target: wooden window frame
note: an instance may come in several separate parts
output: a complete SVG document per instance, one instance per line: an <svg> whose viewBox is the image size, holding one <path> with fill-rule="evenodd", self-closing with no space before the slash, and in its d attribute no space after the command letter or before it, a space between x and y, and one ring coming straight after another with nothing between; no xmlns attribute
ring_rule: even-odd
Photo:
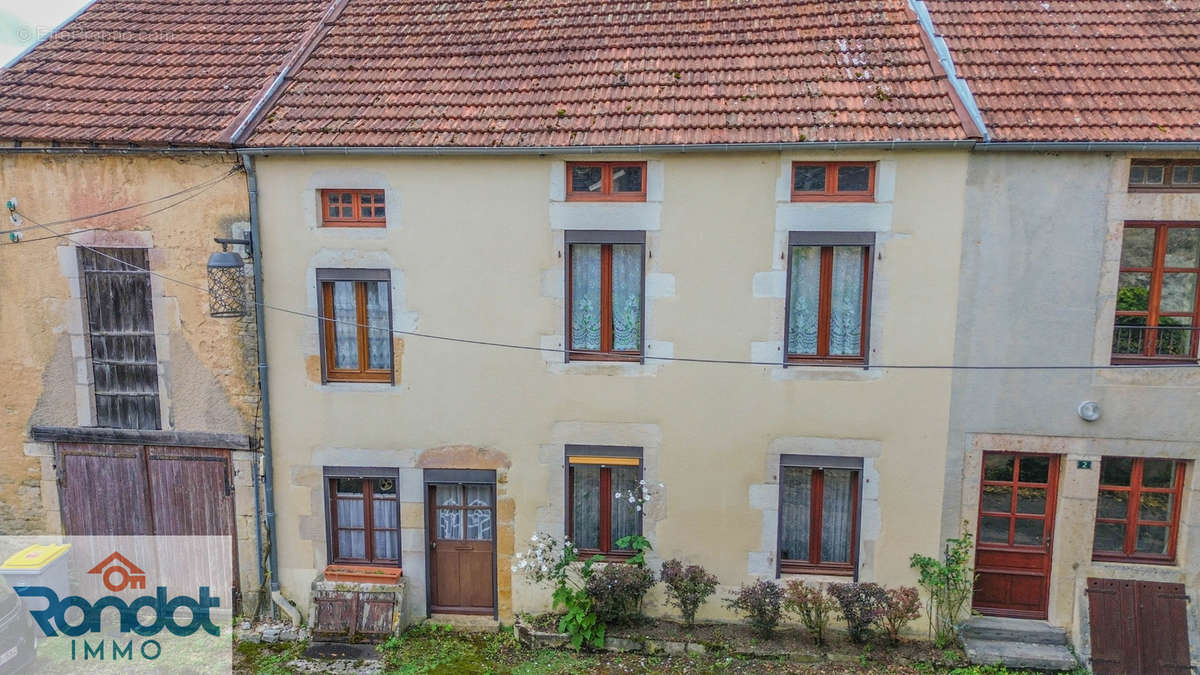
<svg viewBox="0 0 1200 675"><path fill-rule="evenodd" d="M859 541L861 529L861 503L863 472L862 458L795 455L785 455L780 458L779 475L779 501L777 505L777 534L776 541L777 577L783 574L814 574L837 576L857 577ZM844 563L820 562L824 475L824 470L847 470L852 472L853 478L851 493L852 505L850 562ZM784 472L786 468L812 469L812 484L810 489L809 520L809 560L782 559L783 514L783 490Z"/></svg>
<svg viewBox="0 0 1200 675"><path fill-rule="evenodd" d="M785 256L786 274L785 307L783 344L784 366L813 364L827 365L868 366L869 360L872 286L875 249L875 233L809 232L790 232L787 251ZM859 246L864 248L862 315L862 325L860 329L860 354L855 356L829 355L829 323L831 319L833 259L834 246ZM790 322L792 283L792 261L793 249L797 246L819 246L821 250L821 263L819 297L817 351L815 355L792 354L787 352L790 339Z"/></svg>
<svg viewBox="0 0 1200 675"><path fill-rule="evenodd" d="M1128 192L1157 192L1161 193L1184 192L1195 192L1200 191L1200 183L1174 184L1173 179L1174 167L1183 166L1193 167L1200 166L1200 160L1190 159L1135 159L1130 161L1130 173L1127 177L1127 185ZM1163 169L1163 184L1136 184L1128 182L1132 177L1132 170L1133 166L1151 167L1160 165Z"/></svg>
<svg viewBox="0 0 1200 675"><path fill-rule="evenodd" d="M1100 517L1098 504L1096 522L1101 523L1123 524L1126 528L1123 552L1099 551L1093 546L1092 560L1097 561L1172 565L1176 563L1177 544L1184 484L1187 466L1184 461L1160 457L1113 457L1100 459L1132 459L1130 486L1115 486L1100 484L1097 495L1097 505L1101 492L1129 492L1128 509L1125 518L1110 518ZM1136 551L1137 530L1140 525L1167 527L1168 554L1155 554ZM1172 508L1167 521L1142 520L1139 515L1140 497L1144 493L1172 494ZM1145 460L1167 460L1173 463L1172 486L1167 488L1146 487L1142 485Z"/></svg>
<svg viewBox="0 0 1200 675"><path fill-rule="evenodd" d="M645 282L646 278L646 251L644 231L584 231L568 230L565 235L565 324L564 361L615 361L644 363L646 338L645 330L646 304ZM572 247L577 244L598 244L602 246L601 256L601 350L572 350L572 327L571 314L573 310L572 281ZM612 282L612 245L640 244L642 252L641 297L641 333L638 351L613 351Z"/></svg>
<svg viewBox="0 0 1200 675"><path fill-rule="evenodd" d="M601 466L599 494L600 494L598 548L578 549L580 559L585 560L595 555L601 555L606 562L627 562L636 552L632 550L614 550L611 538L611 515L613 495L611 484L611 468L615 466L637 466L639 480L644 480L643 448L627 446L594 446L566 445L564 461L566 482L565 491L565 528L567 540L574 541L573 502L574 466ZM644 532L644 510L637 519L637 534L641 536Z"/></svg>
<svg viewBox="0 0 1200 675"><path fill-rule="evenodd" d="M1149 364L1165 362L1196 362L1200 353L1200 274L1200 268L1165 267L1165 258L1168 233L1171 228L1200 228L1200 221L1125 221L1122 233L1122 254L1124 243L1124 232L1130 229L1153 229L1155 233L1154 255L1151 267L1118 267L1118 290L1121 273L1150 273L1149 305L1146 312L1130 310L1114 310L1114 332L1117 327L1116 319L1123 316L1146 316L1146 322L1143 340L1143 354L1111 354L1111 364ZM1197 273L1197 292L1193 299L1192 312L1168 312L1164 314L1160 310L1163 277L1164 273ZM1189 320L1191 327L1187 354L1183 356L1148 354L1151 349L1157 349L1158 339L1158 321L1165 316Z"/></svg>
<svg viewBox="0 0 1200 675"><path fill-rule="evenodd" d="M798 162L792 162L789 177L791 198L791 202L811 202L815 201L826 202L875 202L877 162ZM825 186L823 191L796 191L795 186L795 177L796 169L803 166L820 166L825 168ZM868 188L863 191L839 191L837 174L840 167L865 167L869 169L868 178Z"/></svg>
<svg viewBox="0 0 1200 675"><path fill-rule="evenodd" d="M393 325L393 311L389 270L345 269L319 269L316 274L319 303L320 329L319 333L323 383L342 382L394 383L394 363L395 357L391 329ZM333 282L355 282L357 332L359 363L359 369L336 369L336 341L333 302ZM385 369L369 369L369 356L367 338L366 294L366 283L383 281L388 283L388 339L389 367Z"/></svg>
<svg viewBox="0 0 1200 675"><path fill-rule="evenodd" d="M400 517L400 484L398 471L394 468L378 467L325 467L323 471L326 513L327 564L341 564L361 566L401 567L403 554L400 548L400 535L402 524ZM338 533L340 529L357 530L361 528L341 528L337 526L337 505L336 480L361 480L363 484L364 533L366 558L341 557L338 550ZM374 496L372 482L380 479L393 480L396 487L395 497L379 497L384 501L394 501L396 511L396 525L397 559L377 559L374 555L374 532L379 531L392 531L392 528L374 528Z"/></svg>
<svg viewBox="0 0 1200 675"><path fill-rule="evenodd" d="M646 202L648 177L647 162L566 162L566 201L575 201ZM598 192L573 190L572 170L577 167L594 167L602 169L602 189ZM636 167L641 169L642 178L640 192L616 192L613 188L613 169Z"/></svg>
<svg viewBox="0 0 1200 675"><path fill-rule="evenodd" d="M385 191L381 189L350 189L320 189L321 221L321 227L355 227L378 228L386 227L386 209L387 205ZM334 194L352 194L352 205L354 216L349 218L329 216L329 195ZM369 194L384 198L385 216L378 216L362 217L362 194Z"/></svg>

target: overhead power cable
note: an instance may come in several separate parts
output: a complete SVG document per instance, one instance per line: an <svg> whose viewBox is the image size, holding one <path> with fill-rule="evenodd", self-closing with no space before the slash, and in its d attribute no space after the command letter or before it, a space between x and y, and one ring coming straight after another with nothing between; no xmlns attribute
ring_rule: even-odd
<svg viewBox="0 0 1200 675"><path fill-rule="evenodd" d="M149 200L89 214L46 223L39 223L27 218L23 213L19 214L32 222L34 227L44 227L62 225L119 213L166 200L195 191L203 191L225 180L241 171L240 166L235 166L224 174L185 188L176 192L161 196ZM5 235L26 230L33 227L19 227L6 230L0 230L0 235ZM141 215L141 217L152 215L166 209L162 209Z"/></svg>
<svg viewBox="0 0 1200 675"><path fill-rule="evenodd" d="M803 363L789 366L797 368L844 368L894 370L961 370L984 371L1081 371L1140 368L1158 369L1167 368L1198 368L1196 363L1177 363L1126 365L1064 365L1042 364L987 365L933 364L869 364L861 366L837 364ZM589 353L565 348L553 348L401 330L388 328L389 334L455 343L563 355ZM19 211L21 216L38 227L46 230L53 237L62 238L81 248L118 263L133 271L139 271L208 294L207 287L179 279L118 259L92 247L78 243L69 238L80 232L61 233L54 231L49 224L40 223ZM765 361L688 357L671 357L644 355L645 361L772 367L786 365L778 361ZM254 304L269 310L307 319L379 331L377 327L352 321L323 317L309 312L276 306L255 299ZM147 215L164 211L197 195L192 195ZM57 222L76 222L89 216Z"/></svg>

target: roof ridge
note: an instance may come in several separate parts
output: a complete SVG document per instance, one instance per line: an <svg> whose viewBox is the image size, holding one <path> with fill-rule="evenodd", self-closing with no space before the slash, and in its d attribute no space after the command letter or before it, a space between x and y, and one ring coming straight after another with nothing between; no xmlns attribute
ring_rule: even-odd
<svg viewBox="0 0 1200 675"><path fill-rule="evenodd" d="M295 47L282 64L279 72L256 96L252 97L230 124L220 134L219 139L231 145L237 145L245 136L253 131L265 112L283 89L283 85L293 70L305 62L319 42L328 32L332 22L336 20L350 0L329 0L329 5L323 14L297 43Z"/></svg>

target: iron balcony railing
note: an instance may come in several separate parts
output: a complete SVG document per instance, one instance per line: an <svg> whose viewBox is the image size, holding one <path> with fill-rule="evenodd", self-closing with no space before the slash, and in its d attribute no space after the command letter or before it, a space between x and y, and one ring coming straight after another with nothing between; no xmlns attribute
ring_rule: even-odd
<svg viewBox="0 0 1200 675"><path fill-rule="evenodd" d="M1119 324L1114 326L1112 354L1116 357L1166 357L1187 358L1196 356L1197 331L1200 327L1165 325L1154 326L1124 325Z"/></svg>

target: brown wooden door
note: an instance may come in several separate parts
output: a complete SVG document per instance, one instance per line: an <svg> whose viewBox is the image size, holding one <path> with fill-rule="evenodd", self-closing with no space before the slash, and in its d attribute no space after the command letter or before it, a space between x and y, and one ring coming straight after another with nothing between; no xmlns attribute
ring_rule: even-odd
<svg viewBox="0 0 1200 675"><path fill-rule="evenodd" d="M1146 673L1150 674L1191 673L1186 611L1188 599L1182 584L1089 578L1087 583L1092 669L1098 675Z"/></svg>
<svg viewBox="0 0 1200 675"><path fill-rule="evenodd" d="M229 451L221 449L61 443L57 445L59 493L64 532L68 535L110 535L229 536L231 540L229 551L216 552L196 541L185 554L175 549L180 543L162 542L164 556L187 561L185 565L171 565L174 574L181 580L194 576L199 579L209 578L205 571L216 565L230 565L236 598L238 586L233 490ZM148 556L158 555L151 548L137 554Z"/></svg>
<svg viewBox="0 0 1200 675"><path fill-rule="evenodd" d="M486 484L440 484L429 484L430 521L429 525L431 610L435 612L477 614L493 614L495 606L495 533L494 486Z"/></svg>
<svg viewBox="0 0 1200 675"><path fill-rule="evenodd" d="M977 581L973 607L982 614L1000 616L1045 619L1047 615L1059 457L1053 455L984 452L976 558Z"/></svg>

